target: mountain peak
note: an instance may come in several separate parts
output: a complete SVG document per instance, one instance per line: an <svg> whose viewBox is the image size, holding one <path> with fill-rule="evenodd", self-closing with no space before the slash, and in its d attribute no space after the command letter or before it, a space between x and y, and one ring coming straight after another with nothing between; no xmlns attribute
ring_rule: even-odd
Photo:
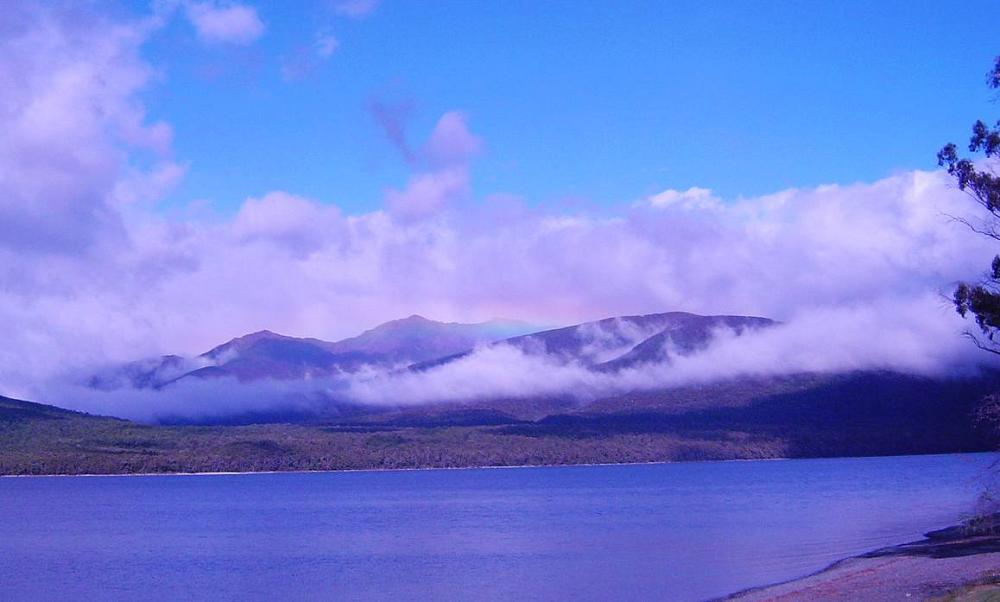
<svg viewBox="0 0 1000 602"><path fill-rule="evenodd" d="M402 319L396 320L393 322L400 323L422 323L437 322L426 318L418 314L414 314Z"/></svg>
<svg viewBox="0 0 1000 602"><path fill-rule="evenodd" d="M232 339L227 345L233 345L244 346L251 345L264 340L285 339L289 339L290 337L276 333L272 331L264 329Z"/></svg>
<svg viewBox="0 0 1000 602"><path fill-rule="evenodd" d="M281 337L284 335L280 335L272 331L264 329L249 334L239 338L246 339L255 339L270 338Z"/></svg>
<svg viewBox="0 0 1000 602"><path fill-rule="evenodd" d="M288 339L289 337L264 329L245 335L234 338L218 346L203 354L202 357L216 358L225 351L235 351L239 352L259 342L267 340Z"/></svg>

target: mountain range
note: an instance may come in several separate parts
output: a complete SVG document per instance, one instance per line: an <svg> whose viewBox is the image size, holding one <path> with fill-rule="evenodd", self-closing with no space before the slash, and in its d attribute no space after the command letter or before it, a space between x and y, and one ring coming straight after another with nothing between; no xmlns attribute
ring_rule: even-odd
<svg viewBox="0 0 1000 602"><path fill-rule="evenodd" d="M195 357L172 355L140 360L106 369L88 378L87 385L93 389L110 390L124 387L160 389L187 379L232 377L241 382L269 379L280 380L308 379L354 372L364 369L395 369L428 370L464 357L478 347L503 344L516 348L526 354L576 362L591 369L611 371L651 362L670 362L672 357L692 354L704 349L720 329L739 334L775 325L767 318L736 316L703 316L681 312L615 317L561 328L537 331L527 324L508 320L496 320L472 324L438 322L416 315L382 324L357 336L334 342L311 338L296 338L264 330L235 338Z"/></svg>
<svg viewBox="0 0 1000 602"><path fill-rule="evenodd" d="M174 386L197 379L223 378L223 395L227 382L250 383L258 381L296 382L362 371L390 376L433 371L469 356L475 350L505 345L527 356L570 363L602 374L648 365L667 370L675 359L704 351L721 331L738 336L774 327L779 323L763 317L723 315L705 316L683 312L614 317L565 327L535 331L529 324L503 320L471 324L437 322L416 315L382 324L356 336L335 342L285 336L265 330L233 339L195 357L167 356L119 365L91 377L86 384L95 389L157 389L168 395ZM749 408L766 407L769 415L784 408L795 413L819 399L850 414L856 407L877 405L882 413L905 412L918 396L925 407L935 407L934 398L918 395L920 389L937 391L937 398L952 399L950 412L968 412L977 400L970 392L982 397L993 377L931 379L886 371L863 371L844 373L796 373L777 376L736 376L697 384L605 393L585 400L573 390L546 394L494 395L415 404L392 398L358 403L348 397L327 392L315 393L310 403L274 404L271 409L192 417L180 412L161 415L160 422L235 424L288 422L307 423L393 424L411 426L491 425L544 421L567 415L586 417L592 427L596 417L635 420L690 415L694 412L732 411L753 413Z"/></svg>
<svg viewBox="0 0 1000 602"><path fill-rule="evenodd" d="M189 378L207 378L232 377L242 382L266 379L289 380L313 378L351 372L367 367L384 369L405 366L467 351L479 345L494 342L534 330L528 324L500 319L471 324L437 322L417 315L406 318L387 322L353 337L334 342L311 338L291 337L264 330L235 338L193 358L171 355L140 360L108 368L88 378L87 385L95 389L110 390L125 387L159 389Z"/></svg>
<svg viewBox="0 0 1000 602"><path fill-rule="evenodd" d="M616 391L583 397L570 390L543 394L469 396L411 404L393 397L366 404L331 395L305 404L265 405L270 410L163 414L154 426L68 411L51 406L0 398L0 474L222 470L290 470L622 462L963 452L995 449L997 432L972 418L983 397L1000 389L1000 374L988 371L965 376L935 378L882 370L723 377L680 385ZM253 387L268 395L328 375L423 379L480 351L505 350L540 359L543 379L551 366L568 364L601 375L650 366L669 371L676 359L705 350L719 333L742 336L778 325L770 319L744 316L706 316L675 312L614 318L538 331L526 324L500 320L476 324L441 323L416 316L389 322L342 341L289 337L266 330L235 338L194 357L171 355L114 366L86 379L87 386L143 402L145 390L172 404L184 385L215 379L202 403L229 396L230 388L263 381L280 386Z"/></svg>

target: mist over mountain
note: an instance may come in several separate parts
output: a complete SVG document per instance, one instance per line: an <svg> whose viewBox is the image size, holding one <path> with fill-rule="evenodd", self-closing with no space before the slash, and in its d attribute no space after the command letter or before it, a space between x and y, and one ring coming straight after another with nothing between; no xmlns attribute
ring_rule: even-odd
<svg viewBox="0 0 1000 602"><path fill-rule="evenodd" d="M526 351L538 350L545 354L574 359L586 365L606 370L614 370L645 363L658 362L670 363L672 357L689 355L705 350L717 334L726 333L736 336L774 325L774 321L767 318L740 316L700 316L683 311L649 315L616 317L569 327L536 333L510 339L505 343Z"/></svg>
<svg viewBox="0 0 1000 602"><path fill-rule="evenodd" d="M398 414L410 416L449 415L446 421L507 420L504 416L535 420L554 414L600 408L602 413L628 411L637 399L657 398L656 413L671 409L674 399L690 399L690 390L699 390L701 408L727 404L724 396L716 400L717 392L745 388L745 402L784 392L788 377L817 386L845 375L869 373L877 380L906 374L939 382L976 376L979 364L968 364L965 350L929 338L900 348L870 337L864 321L877 321L882 329L897 328L897 339L907 339L915 317L897 312L895 323L880 314L836 313L783 323L760 317L669 312L608 318L534 333L527 324L498 320L476 324L441 323L418 316L388 322L350 338L333 342L260 331L233 339L195 357L168 356L111 367L74 384L51 384L42 399L62 407L152 422L238 423L339 421Z"/></svg>
<svg viewBox="0 0 1000 602"><path fill-rule="evenodd" d="M532 330L531 326L520 322L498 319L476 324L444 323L413 315L406 318L387 322L353 337L335 342L287 336L264 330L235 338L193 358L170 355L131 362L120 366L112 366L87 379L87 386L94 389L111 390L123 388L158 389L177 383L183 379L234 378L238 381L313 379L348 373L361 369L389 369L466 351L484 343L489 343Z"/></svg>
<svg viewBox="0 0 1000 602"><path fill-rule="evenodd" d="M357 336L326 345L327 349L336 354L358 353L379 359L381 364L398 363L410 364L452 354L469 349L481 344L494 342L530 332L537 329L526 323L512 320L496 319L481 323L469 324L437 322L418 315L412 315L406 318L387 322Z"/></svg>

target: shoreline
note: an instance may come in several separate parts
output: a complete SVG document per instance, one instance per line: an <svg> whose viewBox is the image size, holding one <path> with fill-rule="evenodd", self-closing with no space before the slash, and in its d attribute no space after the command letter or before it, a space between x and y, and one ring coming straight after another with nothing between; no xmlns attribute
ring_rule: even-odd
<svg viewBox="0 0 1000 602"><path fill-rule="evenodd" d="M1000 597L1000 531L995 527L985 532L977 531L970 520L924 533L924 539L885 547L835 561L822 569L796 578L744 589L713 600L713 602L741 600L746 601L775 601L814 600L845 601L862 599L969 600L979 600L982 593ZM996 524L1000 519L998 513L986 518Z"/></svg>
<svg viewBox="0 0 1000 602"><path fill-rule="evenodd" d="M736 458L717 460L702 460L631 462L500 465L484 465L437 467L371 468L358 468L307 470L241 471L173 472L95 473L68 474L64 473L34 474L0 474L0 479L11 478L101 477L155 477L226 476L292 474L378 473L397 472L478 470L529 469L588 467L669 465L686 464L709 464L751 462L797 461L808 461L842 459L884 458L889 457L963 456L996 454L1000 452L984 451L986 452L961 452L947 453L847 456L747 458Z"/></svg>
<svg viewBox="0 0 1000 602"><path fill-rule="evenodd" d="M66 477L143 477L166 476L225 476L291 474L381 473L398 472L482 470L561 468L584 467L629 466L688 464L736 462L771 461L806 459L813 458L774 458L744 459L738 458L721 460L667 461L557 464L489 465L438 467L381 468L364 468L309 470L243 471L174 472L113 473L55 474L0 474L0 478L43 478ZM948 454L928 454L932 455L950 455Z"/></svg>

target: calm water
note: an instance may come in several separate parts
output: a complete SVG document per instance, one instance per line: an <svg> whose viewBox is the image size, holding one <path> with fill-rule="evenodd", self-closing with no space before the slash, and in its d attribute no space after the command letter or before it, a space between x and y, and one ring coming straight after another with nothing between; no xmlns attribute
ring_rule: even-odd
<svg viewBox="0 0 1000 602"><path fill-rule="evenodd" d="M285 599L426 599L519 600L702 599L811 572L841 557L918 537L925 530L950 524L970 509L983 470L995 455L911 457L451 471L144 477L0 478L0 599L16 599Z"/></svg>

